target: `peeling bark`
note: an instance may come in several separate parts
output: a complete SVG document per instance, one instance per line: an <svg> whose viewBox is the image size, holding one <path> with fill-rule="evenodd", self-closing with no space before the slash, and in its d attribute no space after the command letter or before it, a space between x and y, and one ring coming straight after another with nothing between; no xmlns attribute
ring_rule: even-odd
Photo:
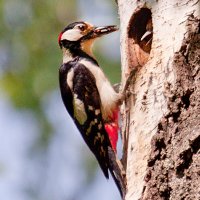
<svg viewBox="0 0 200 200"><path fill-rule="evenodd" d="M118 2L121 25L121 44L122 66L122 77L124 85L129 72L135 69L136 73L134 82L131 86L131 90L134 94L127 98L122 108L124 125L123 129L124 153L123 162L126 170L127 182L127 189L126 200L150 200L171 199L175 200L184 199L188 199L195 200L200 199L200 103L200 0L169 1L165 0L153 1L119 0ZM146 25L149 19L152 19L153 25L153 41L146 46L140 40L146 29Z"/></svg>

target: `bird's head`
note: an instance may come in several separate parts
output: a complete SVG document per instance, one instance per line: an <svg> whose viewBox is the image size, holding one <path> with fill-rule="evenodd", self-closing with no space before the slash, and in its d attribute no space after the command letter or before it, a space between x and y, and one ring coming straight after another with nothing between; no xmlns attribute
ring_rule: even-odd
<svg viewBox="0 0 200 200"><path fill-rule="evenodd" d="M104 26L96 27L88 23L84 22L75 22L71 24L70 24L59 34L58 41L60 48L63 49L63 48L69 50L80 49L88 54L91 54L91 47L95 39L96 39L102 36L118 30L119 29L115 26Z"/></svg>

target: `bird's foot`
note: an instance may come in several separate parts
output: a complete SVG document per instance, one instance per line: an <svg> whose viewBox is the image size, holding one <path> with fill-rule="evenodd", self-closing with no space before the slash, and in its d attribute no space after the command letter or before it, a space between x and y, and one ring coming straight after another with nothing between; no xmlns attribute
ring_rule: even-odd
<svg viewBox="0 0 200 200"><path fill-rule="evenodd" d="M130 72L130 73L123 88L121 92L119 92L121 95L119 103L121 105L125 100L127 98L131 95L134 95L134 91L130 88L134 88L129 86L133 86L135 81L135 77L137 72L137 70L139 66L135 68Z"/></svg>

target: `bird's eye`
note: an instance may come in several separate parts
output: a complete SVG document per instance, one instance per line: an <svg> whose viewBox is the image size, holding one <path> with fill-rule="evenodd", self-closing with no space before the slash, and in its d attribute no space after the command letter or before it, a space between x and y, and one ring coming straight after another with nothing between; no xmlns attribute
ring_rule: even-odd
<svg viewBox="0 0 200 200"><path fill-rule="evenodd" d="M82 31L84 31L86 27L83 25L79 25L78 28Z"/></svg>

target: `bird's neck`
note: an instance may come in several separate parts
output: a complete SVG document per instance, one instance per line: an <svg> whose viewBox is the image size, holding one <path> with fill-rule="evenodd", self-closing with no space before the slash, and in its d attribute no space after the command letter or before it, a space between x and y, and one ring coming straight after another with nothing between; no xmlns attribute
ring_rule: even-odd
<svg viewBox="0 0 200 200"><path fill-rule="evenodd" d="M63 63L67 63L71 61L76 57L84 58L89 60L93 62L97 65L98 65L97 61L95 59L92 54L91 47L90 50L88 45L84 45L84 46L77 48L78 47L74 48L63 48Z"/></svg>
<svg viewBox="0 0 200 200"><path fill-rule="evenodd" d="M67 63L72 60L74 59L74 57L72 53L71 53L69 49L63 48L63 63Z"/></svg>
<svg viewBox="0 0 200 200"><path fill-rule="evenodd" d="M91 40L86 41L80 45L82 46L80 47L82 51L89 55L90 57L94 57L93 54L92 49L94 41L94 39L89 39Z"/></svg>

